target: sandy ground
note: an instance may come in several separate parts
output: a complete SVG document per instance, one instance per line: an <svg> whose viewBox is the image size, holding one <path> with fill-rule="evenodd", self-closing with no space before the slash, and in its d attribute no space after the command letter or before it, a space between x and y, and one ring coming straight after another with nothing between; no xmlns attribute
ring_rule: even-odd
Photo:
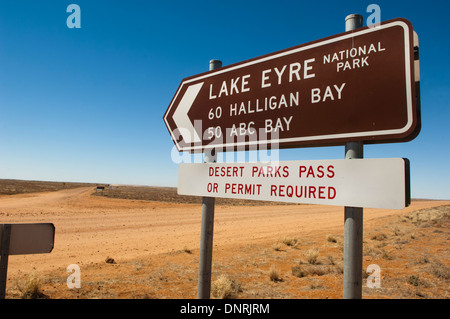
<svg viewBox="0 0 450 319"><path fill-rule="evenodd" d="M8 272L8 297L13 298L17 295L14 286L15 281L29 273L38 272L44 279L44 291L52 298L134 298L139 297L162 298L196 298L196 286L200 240L201 206L192 204L187 205L134 200L114 199L91 195L95 190L91 187L41 193L0 196L0 223L53 223L56 229L54 250L49 254L10 256ZM324 257L332 253L340 260L342 253L344 211L343 207L311 205L289 205L285 206L217 206L215 211L213 278L225 272L238 278L244 285L240 298L341 298L341 289L342 274L330 275L328 280L314 277L320 289L313 289L314 283L309 282L310 292L298 288L300 278L291 278L290 268L302 258L304 250L291 248L272 249L273 245L288 236L298 238L304 247L318 247ZM411 206L402 210L364 209L364 234L368 236L380 227L389 227L391 222L416 210L443 205L450 205L450 201L413 201ZM65 282L68 275L66 268L72 264L80 265L82 273L83 289L69 289ZM265 274L274 263L278 263L283 279L277 283L269 280ZM258 281L264 281L265 289L270 286L272 292L258 293ZM334 246L326 242L325 237L333 233L338 239ZM245 271L253 274L252 284L245 285ZM448 250L445 250L441 262L448 263ZM114 258L115 264L105 264L106 257ZM371 262L375 258L365 256L365 262ZM94 287L102 293L94 294ZM401 258L396 258L398 262L402 268ZM108 284L108 294L103 290ZM130 278L136 278L135 286ZM449 238L447 231L444 238ZM145 283L143 277L150 281Z"/></svg>

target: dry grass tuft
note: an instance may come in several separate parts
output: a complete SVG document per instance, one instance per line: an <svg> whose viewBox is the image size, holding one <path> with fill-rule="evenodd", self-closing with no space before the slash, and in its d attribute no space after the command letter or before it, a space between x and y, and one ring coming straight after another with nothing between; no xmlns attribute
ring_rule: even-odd
<svg viewBox="0 0 450 319"><path fill-rule="evenodd" d="M281 249L282 247L280 243L275 243L272 247L273 250L277 251L281 251L283 249Z"/></svg>
<svg viewBox="0 0 450 319"><path fill-rule="evenodd" d="M337 241L336 237L330 234L326 236L326 238L328 242L337 243Z"/></svg>
<svg viewBox="0 0 450 319"><path fill-rule="evenodd" d="M374 235L370 238L373 240L382 241L387 239L387 236L383 233L378 233Z"/></svg>
<svg viewBox="0 0 450 319"><path fill-rule="evenodd" d="M417 286L416 287L422 284L422 282L419 276L420 275L410 275L407 280L408 283L413 286Z"/></svg>
<svg viewBox="0 0 450 319"><path fill-rule="evenodd" d="M297 265L293 267L292 266L291 271L293 276L301 278L304 277L317 275L315 276L321 276L332 272L332 269L329 267L317 265Z"/></svg>
<svg viewBox="0 0 450 319"><path fill-rule="evenodd" d="M42 283L40 278L35 274L29 274L24 279L16 281L16 287L19 292L19 297L22 299L48 299L49 297L41 291L41 285Z"/></svg>
<svg viewBox="0 0 450 319"><path fill-rule="evenodd" d="M282 240L283 244L285 244L286 245L294 248L297 247L298 243L299 243L297 238L286 237Z"/></svg>
<svg viewBox="0 0 450 319"><path fill-rule="evenodd" d="M236 298L239 291L241 287L240 283L226 275L220 275L217 280L214 281L211 286L211 293L214 298L219 299L227 299Z"/></svg>
<svg viewBox="0 0 450 319"><path fill-rule="evenodd" d="M308 263L313 265L317 264L318 257L319 253L319 250L315 248L311 248L313 249L309 249L305 252L305 256L307 259Z"/></svg>
<svg viewBox="0 0 450 319"><path fill-rule="evenodd" d="M278 269L275 265L272 265L270 270L269 273L269 277L271 281L276 282L282 281L282 279L280 275L280 273Z"/></svg>
<svg viewBox="0 0 450 319"><path fill-rule="evenodd" d="M440 262L435 262L430 265L430 273L433 274L436 278L441 279L447 280L450 279L450 267L447 266Z"/></svg>
<svg viewBox="0 0 450 319"><path fill-rule="evenodd" d="M307 276L308 274L308 273L304 266L303 268L301 265L297 265L293 267L292 266L291 271L293 276L301 278Z"/></svg>
<svg viewBox="0 0 450 319"><path fill-rule="evenodd" d="M424 209L413 212L405 217L408 219L414 224L424 226L435 225L443 221L447 221L450 217L450 208L447 204L429 209Z"/></svg>

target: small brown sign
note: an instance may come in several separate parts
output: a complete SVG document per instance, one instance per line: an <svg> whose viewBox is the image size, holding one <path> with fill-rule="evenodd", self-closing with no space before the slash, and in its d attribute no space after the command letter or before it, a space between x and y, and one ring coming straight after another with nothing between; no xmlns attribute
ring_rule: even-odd
<svg viewBox="0 0 450 319"><path fill-rule="evenodd" d="M53 249L54 244L55 228L53 224L49 223L33 223L29 224L23 223L25 224L10 224L10 234L8 255L36 254L45 253L50 253Z"/></svg>
<svg viewBox="0 0 450 319"><path fill-rule="evenodd" d="M365 144L408 141L416 137L420 130L420 120L414 74L413 28L410 22L404 19L393 19L375 27L367 27L343 33L187 78L182 81L164 116L164 120L178 151L202 152L207 148L215 148L223 151L241 149L257 149L251 147L265 145L270 148L286 148L312 146L342 145L350 141L361 141Z"/></svg>

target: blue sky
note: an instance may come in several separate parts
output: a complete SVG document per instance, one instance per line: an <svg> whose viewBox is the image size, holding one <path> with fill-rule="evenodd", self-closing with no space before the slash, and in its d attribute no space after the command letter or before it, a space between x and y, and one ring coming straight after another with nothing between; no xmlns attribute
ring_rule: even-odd
<svg viewBox="0 0 450 319"><path fill-rule="evenodd" d="M364 158L407 157L411 162L411 191L414 198L450 199L449 137L450 99L449 26L446 18L450 9L449 1L158 1L95 1L91 0L49 1L1 0L0 5L0 178L37 180L72 181L167 186L177 186L178 167L171 159L173 144L162 118L182 79L208 70L209 59L220 59L227 65L343 32L345 16L359 12L364 18L364 26L369 15L365 10L373 2L381 7L381 21L401 17L410 20L419 36L420 52L422 131L412 142L364 146ZM280 160L344 159L344 147L327 147L280 150ZM66 26L67 5L76 3L81 9L81 29L71 29Z"/></svg>

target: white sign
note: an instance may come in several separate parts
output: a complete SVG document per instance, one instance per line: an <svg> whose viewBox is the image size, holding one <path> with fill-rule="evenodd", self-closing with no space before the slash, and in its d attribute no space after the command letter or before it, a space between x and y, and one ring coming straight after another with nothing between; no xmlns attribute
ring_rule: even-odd
<svg viewBox="0 0 450 319"><path fill-rule="evenodd" d="M352 159L330 160L292 161L279 162L275 164L249 163L210 163L179 164L178 194L199 196L300 203L358 207L394 209L401 209L409 205L410 201L409 182L409 160L401 158L391 159Z"/></svg>

